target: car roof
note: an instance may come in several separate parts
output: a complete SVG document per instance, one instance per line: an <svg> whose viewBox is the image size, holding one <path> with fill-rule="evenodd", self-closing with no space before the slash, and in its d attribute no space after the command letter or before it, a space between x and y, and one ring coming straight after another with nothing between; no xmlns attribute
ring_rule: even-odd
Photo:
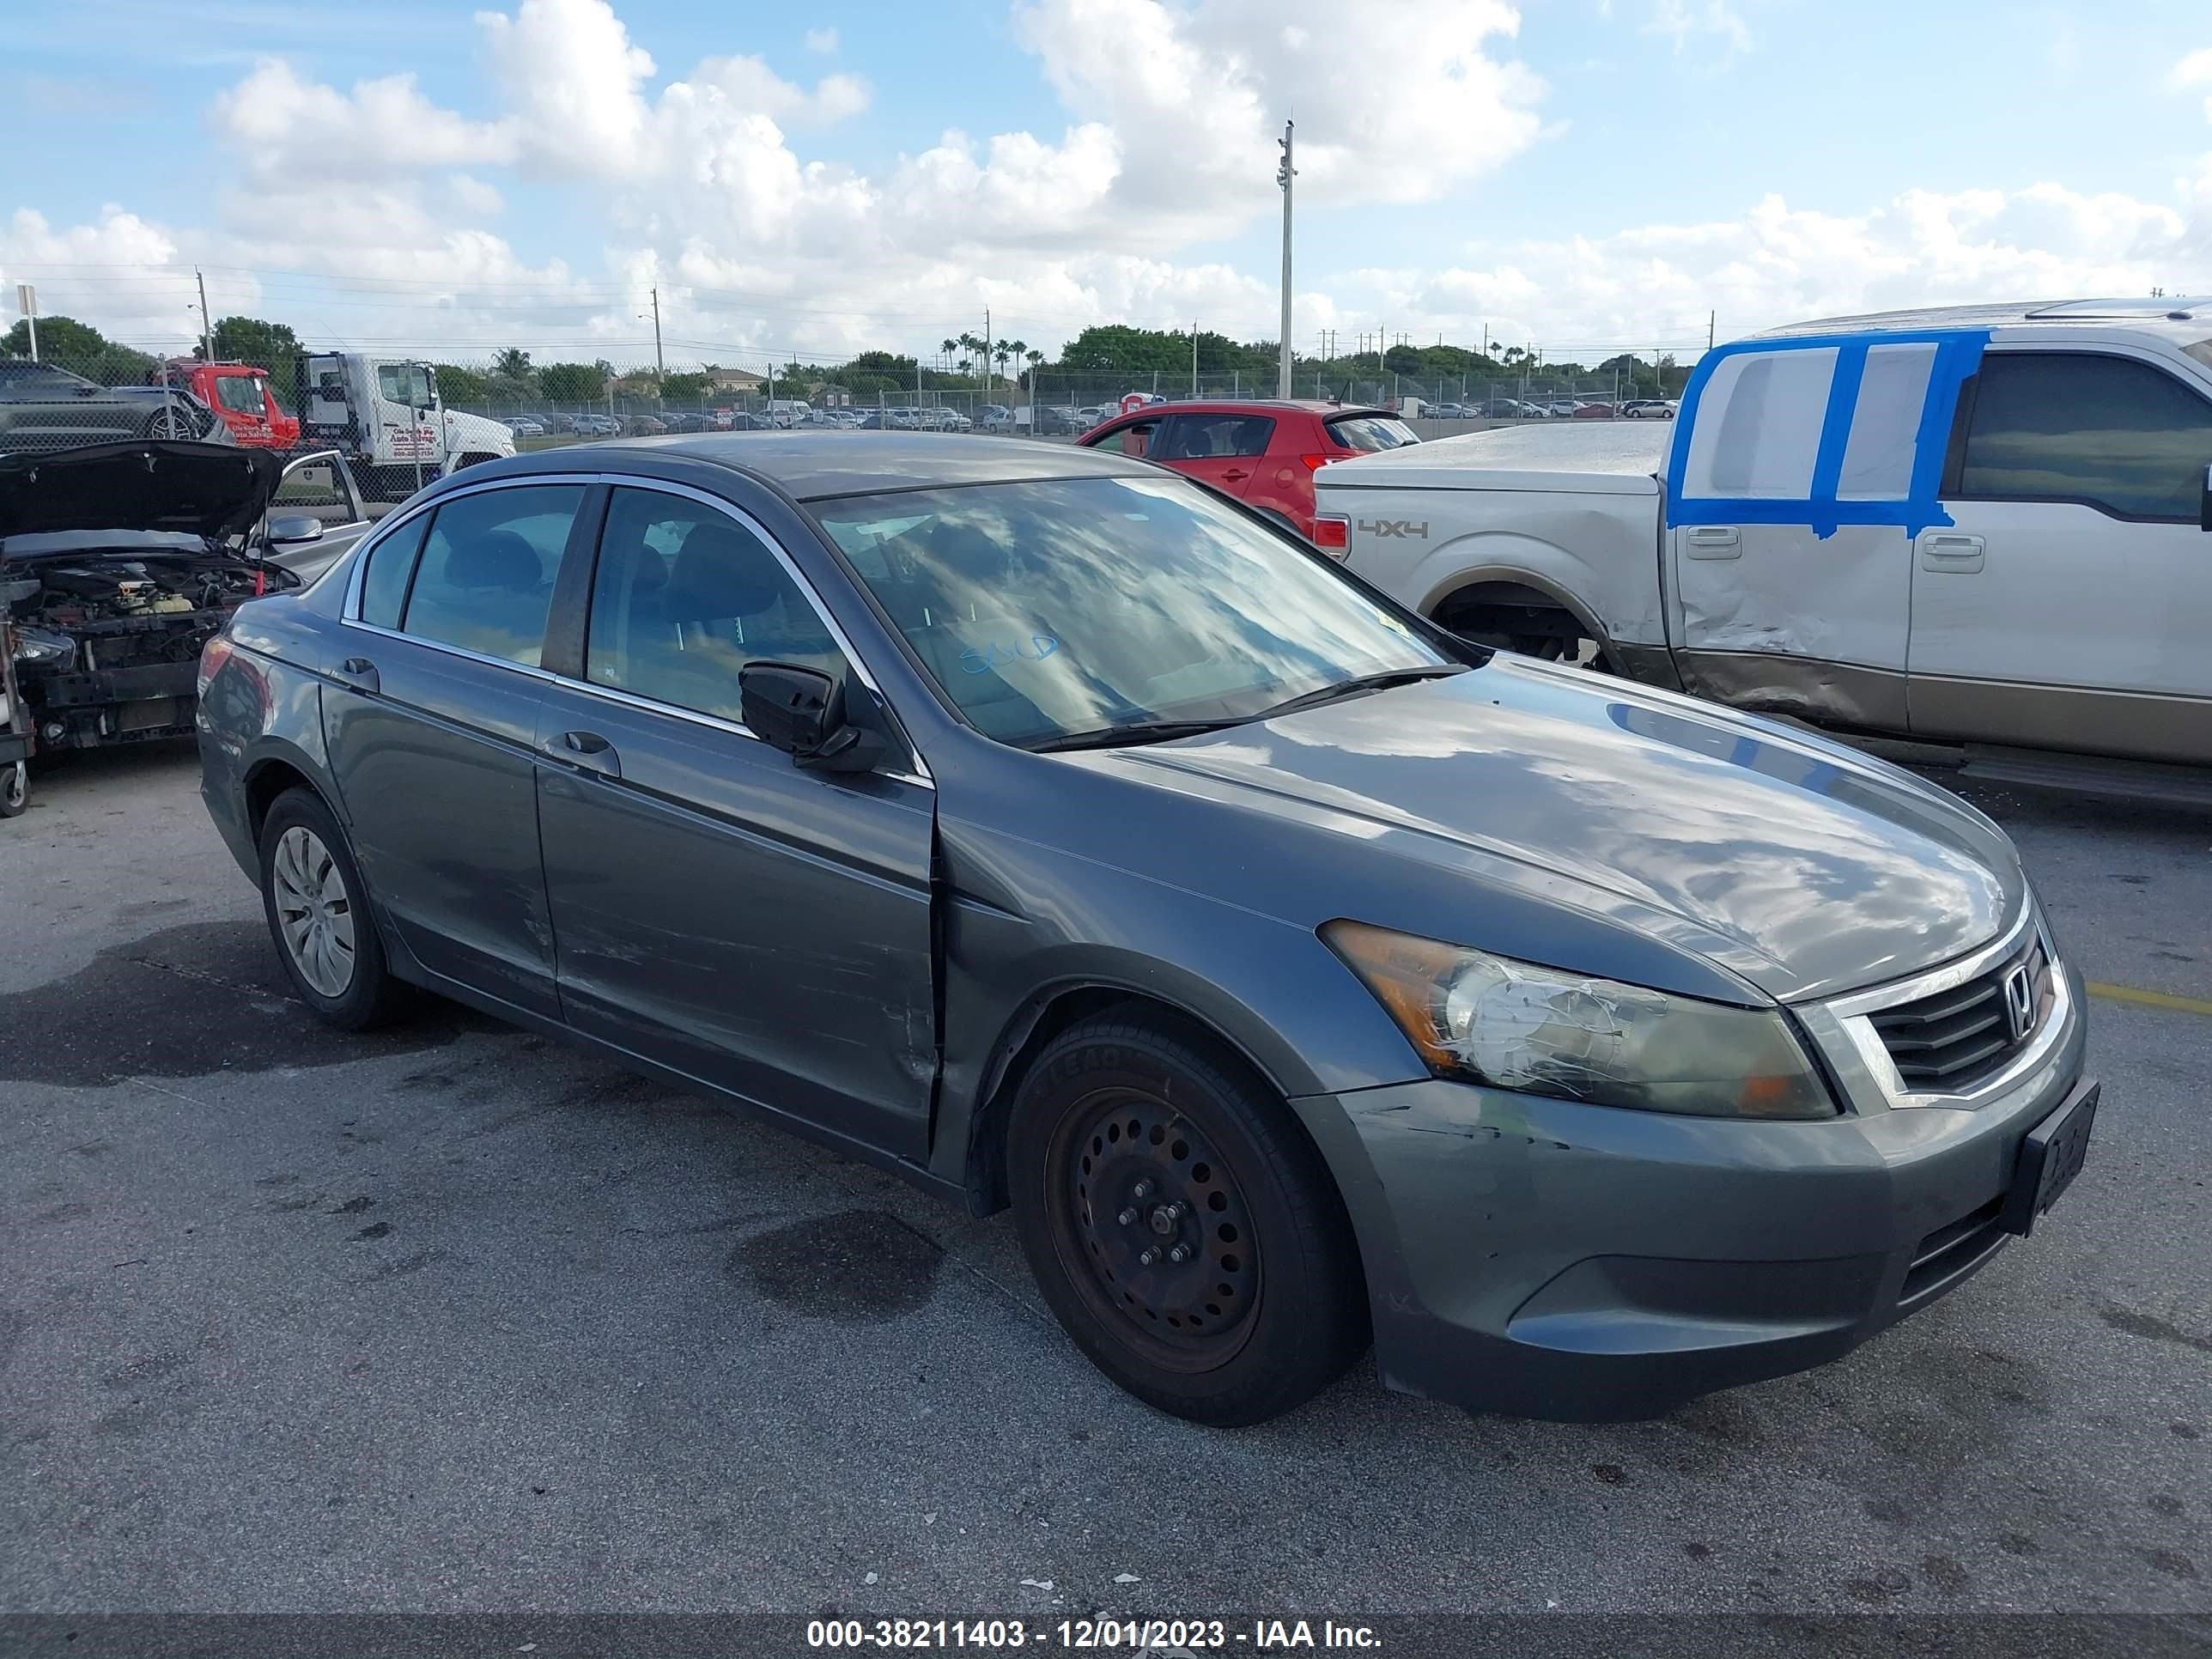
<svg viewBox="0 0 2212 1659"><path fill-rule="evenodd" d="M1137 415L1185 413L1225 414L1297 411L1325 416L1388 416L1391 411L1376 406L1312 399L1177 399L1147 404L1130 413Z"/></svg>
<svg viewBox="0 0 2212 1659"><path fill-rule="evenodd" d="M1029 439L884 432L796 431L689 434L588 447L598 456L626 451L700 460L769 482L801 501L902 489L1072 477L1157 476L1154 469L1114 452L1100 452ZM536 453L550 471L574 467L580 447Z"/></svg>
<svg viewBox="0 0 2212 1659"><path fill-rule="evenodd" d="M1774 338L1825 334L1964 329L2042 328L2054 326L2141 329L2194 340L2212 328L2212 298L2160 297L2014 301L1911 309L1808 321L1767 331L1751 337Z"/></svg>

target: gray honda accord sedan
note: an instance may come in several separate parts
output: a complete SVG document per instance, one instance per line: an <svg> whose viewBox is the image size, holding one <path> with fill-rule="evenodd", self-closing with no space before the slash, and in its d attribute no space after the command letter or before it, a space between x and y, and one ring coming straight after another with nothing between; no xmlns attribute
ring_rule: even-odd
<svg viewBox="0 0 2212 1659"><path fill-rule="evenodd" d="M370 1026L429 990L700 1090L986 1213L1009 1205L1041 1288L1078 1347L1121 1385L1164 1411L1222 1425L1261 1420L1306 1400L1372 1343L1391 1386L1474 1407L1570 1419L1649 1416L1698 1393L1827 1360L1955 1286L2039 1218L2081 1165L2099 1091L2084 1073L2082 999L2002 832L1944 792L1828 740L1658 691L1472 646L1437 630L1248 511L1188 480L1116 454L1012 441L828 433L692 436L574 447L482 465L416 496L311 587L246 604L203 658L198 722L208 809L263 896L276 947L302 1001L339 1026Z"/></svg>

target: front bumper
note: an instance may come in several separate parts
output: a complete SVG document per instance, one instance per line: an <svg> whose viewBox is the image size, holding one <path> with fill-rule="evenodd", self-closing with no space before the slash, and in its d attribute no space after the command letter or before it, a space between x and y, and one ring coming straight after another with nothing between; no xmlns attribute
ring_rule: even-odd
<svg viewBox="0 0 2212 1659"><path fill-rule="evenodd" d="M2008 1240L2002 1216L2027 1133L2087 1087L2080 981L2069 978L2047 1035L2018 1074L1971 1107L1893 1107L1852 1091L1853 1110L1826 1122L1763 1122L1614 1109L1431 1079L1294 1102L1339 1174L1368 1272L1379 1365L1390 1386L1474 1408L1573 1421L1648 1418L1717 1388L1784 1375L1833 1358L1963 1282Z"/></svg>

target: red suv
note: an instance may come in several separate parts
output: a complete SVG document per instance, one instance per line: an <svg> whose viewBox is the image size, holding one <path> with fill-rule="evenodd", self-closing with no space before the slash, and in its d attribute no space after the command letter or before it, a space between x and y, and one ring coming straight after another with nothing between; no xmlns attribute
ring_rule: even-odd
<svg viewBox="0 0 2212 1659"><path fill-rule="evenodd" d="M1315 401L1180 402L1152 405L1108 421L1079 440L1082 447L1117 448L1193 477L1286 524L1309 542L1314 536L1316 505L1313 474L1331 460L1420 441L1407 423L1385 410Z"/></svg>

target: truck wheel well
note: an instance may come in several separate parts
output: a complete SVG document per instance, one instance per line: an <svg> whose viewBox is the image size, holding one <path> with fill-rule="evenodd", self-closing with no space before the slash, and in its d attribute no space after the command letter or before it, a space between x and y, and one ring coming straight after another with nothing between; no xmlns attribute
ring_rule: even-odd
<svg viewBox="0 0 2212 1659"><path fill-rule="evenodd" d="M1436 604L1431 619L1451 632L1480 643L1555 660L1582 661L1601 672L1618 672L1610 653L1610 643L1600 629L1552 592L1525 582L1492 580L1476 582L1454 591Z"/></svg>
<svg viewBox="0 0 2212 1659"><path fill-rule="evenodd" d="M459 456L455 464L456 471L494 459L490 453L477 452L467 452Z"/></svg>
<svg viewBox="0 0 2212 1659"><path fill-rule="evenodd" d="M1222 1062L1246 1073L1257 1086L1273 1097L1283 1092L1239 1047L1210 1023L1164 1000L1113 986L1091 985L1063 988L1034 1010L1017 1014L1001 1036L984 1078L984 1098L969 1123L965 1179L971 1210L979 1216L997 1212L1009 1203L1006 1164L1006 1139L1012 1105L1030 1067L1054 1039L1072 1025L1108 1011L1155 1018L1216 1051ZM1292 1114L1289 1117L1297 1133L1306 1133Z"/></svg>

